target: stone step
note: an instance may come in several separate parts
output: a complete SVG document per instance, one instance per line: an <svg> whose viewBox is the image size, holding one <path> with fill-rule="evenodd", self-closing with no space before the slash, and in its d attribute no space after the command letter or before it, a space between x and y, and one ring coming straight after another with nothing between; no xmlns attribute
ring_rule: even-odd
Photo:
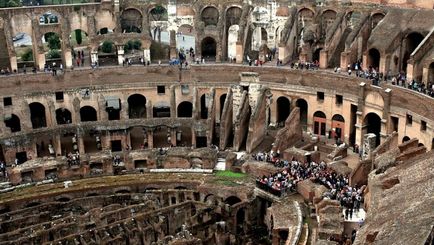
<svg viewBox="0 0 434 245"><path fill-rule="evenodd" d="M226 159L224 158L219 158L218 157L217 162L214 169L215 170L223 171L226 170Z"/></svg>

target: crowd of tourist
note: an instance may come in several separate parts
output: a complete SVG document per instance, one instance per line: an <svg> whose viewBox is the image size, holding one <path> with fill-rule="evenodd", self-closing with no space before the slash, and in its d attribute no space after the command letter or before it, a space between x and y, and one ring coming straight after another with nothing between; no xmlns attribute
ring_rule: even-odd
<svg viewBox="0 0 434 245"><path fill-rule="evenodd" d="M345 208L345 219L352 219L354 213L359 210L363 201L363 192L364 188L360 188L356 186L353 187L349 185L348 177L337 173L328 167L324 161L317 163L312 161L303 163L293 159L290 161L280 159L279 153L270 151L270 153L265 153L261 152L253 155L252 157L256 160L271 163L278 167L283 168L282 170L268 176L264 176L257 179L257 184L261 187L266 187L266 189L273 193L277 193L280 195L290 192L295 192L298 182L309 179L313 182L325 186L328 190L323 194L323 198L337 200L340 202L341 206Z"/></svg>

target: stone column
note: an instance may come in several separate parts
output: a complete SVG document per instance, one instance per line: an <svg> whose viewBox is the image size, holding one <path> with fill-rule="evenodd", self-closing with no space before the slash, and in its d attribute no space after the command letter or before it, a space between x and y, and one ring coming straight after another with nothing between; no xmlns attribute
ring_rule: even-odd
<svg viewBox="0 0 434 245"><path fill-rule="evenodd" d="M176 128L172 128L171 131L171 140L172 146L177 146L176 133L177 132Z"/></svg>
<svg viewBox="0 0 434 245"><path fill-rule="evenodd" d="M98 63L98 52L94 50L92 50L90 54L91 56L91 63L96 64Z"/></svg>
<svg viewBox="0 0 434 245"><path fill-rule="evenodd" d="M117 50L118 62L119 65L122 65L125 59L124 56L124 46L122 45L116 45Z"/></svg>
<svg viewBox="0 0 434 245"><path fill-rule="evenodd" d="M376 146L376 135L371 133L364 135L363 147L363 151L362 160L372 159L372 151L375 150Z"/></svg>
<svg viewBox="0 0 434 245"><path fill-rule="evenodd" d="M55 151L56 156L61 156L62 154L61 143L60 136L61 135L57 134L55 136L54 134L53 141L53 147Z"/></svg>
<svg viewBox="0 0 434 245"><path fill-rule="evenodd" d="M78 148L80 155L82 155L86 152L85 149L84 140L80 131L78 129L77 131L77 140Z"/></svg>
<svg viewBox="0 0 434 245"><path fill-rule="evenodd" d="M149 100L147 100L146 103L146 117L149 118L153 118L153 111L152 102Z"/></svg>
<svg viewBox="0 0 434 245"><path fill-rule="evenodd" d="M177 112L176 107L176 92L175 94L176 85L171 85L170 88L170 116L171 118L175 118L177 117L176 112Z"/></svg>
<svg viewBox="0 0 434 245"><path fill-rule="evenodd" d="M71 68L73 66L72 61L72 56L71 49L63 49L62 52L63 53L62 56L64 60L65 69L66 68Z"/></svg>
<svg viewBox="0 0 434 245"><path fill-rule="evenodd" d="M153 129L147 129L147 136L148 144L148 148L152 149L153 147Z"/></svg>
<svg viewBox="0 0 434 245"><path fill-rule="evenodd" d="M328 66L328 51L324 50L321 50L320 53L320 57L319 64L321 69L326 69Z"/></svg>
<svg viewBox="0 0 434 245"><path fill-rule="evenodd" d="M241 42L237 42L236 47L236 63L240 64L243 63L243 47Z"/></svg>
<svg viewBox="0 0 434 245"><path fill-rule="evenodd" d="M191 130L191 137L192 143L191 141L192 148L196 148L196 133L194 127L192 127Z"/></svg>
<svg viewBox="0 0 434 245"><path fill-rule="evenodd" d="M129 112L128 114L129 108L129 104L128 106L127 98L120 98L121 100L121 105L120 118L121 120L125 120L129 119Z"/></svg>
<svg viewBox="0 0 434 245"><path fill-rule="evenodd" d="M151 60L150 49L144 49L143 52L144 62L149 62L147 61L151 62Z"/></svg>

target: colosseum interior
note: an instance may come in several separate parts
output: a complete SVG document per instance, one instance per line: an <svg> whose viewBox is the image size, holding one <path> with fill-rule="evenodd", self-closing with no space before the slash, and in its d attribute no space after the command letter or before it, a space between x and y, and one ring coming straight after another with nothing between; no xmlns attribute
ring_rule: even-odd
<svg viewBox="0 0 434 245"><path fill-rule="evenodd" d="M150 0L66 0L0 1L0 120L0 213L0 244L45 244L240 245L371 244L434 245L434 47L434 0Z"/></svg>

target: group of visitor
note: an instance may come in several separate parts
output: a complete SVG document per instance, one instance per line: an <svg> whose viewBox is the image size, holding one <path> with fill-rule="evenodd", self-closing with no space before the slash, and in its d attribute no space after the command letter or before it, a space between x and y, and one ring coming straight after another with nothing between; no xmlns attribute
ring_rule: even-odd
<svg viewBox="0 0 434 245"><path fill-rule="evenodd" d="M260 187L266 187L273 193L279 193L279 195L290 192L296 191L297 184L301 181L308 179L315 183L317 183L327 187L328 191L323 194L323 198L337 200L340 202L341 206L345 208L345 219L353 219L353 213L358 212L363 201L363 193L364 189L357 186L352 187L350 186L348 177L337 173L331 169L327 168L327 164L323 160L319 163L313 162L307 162L303 163L293 159L290 161L280 159L278 153L263 153L261 152L253 155L253 158L258 161L263 161L271 163L283 169L271 175L258 178L257 181Z"/></svg>

